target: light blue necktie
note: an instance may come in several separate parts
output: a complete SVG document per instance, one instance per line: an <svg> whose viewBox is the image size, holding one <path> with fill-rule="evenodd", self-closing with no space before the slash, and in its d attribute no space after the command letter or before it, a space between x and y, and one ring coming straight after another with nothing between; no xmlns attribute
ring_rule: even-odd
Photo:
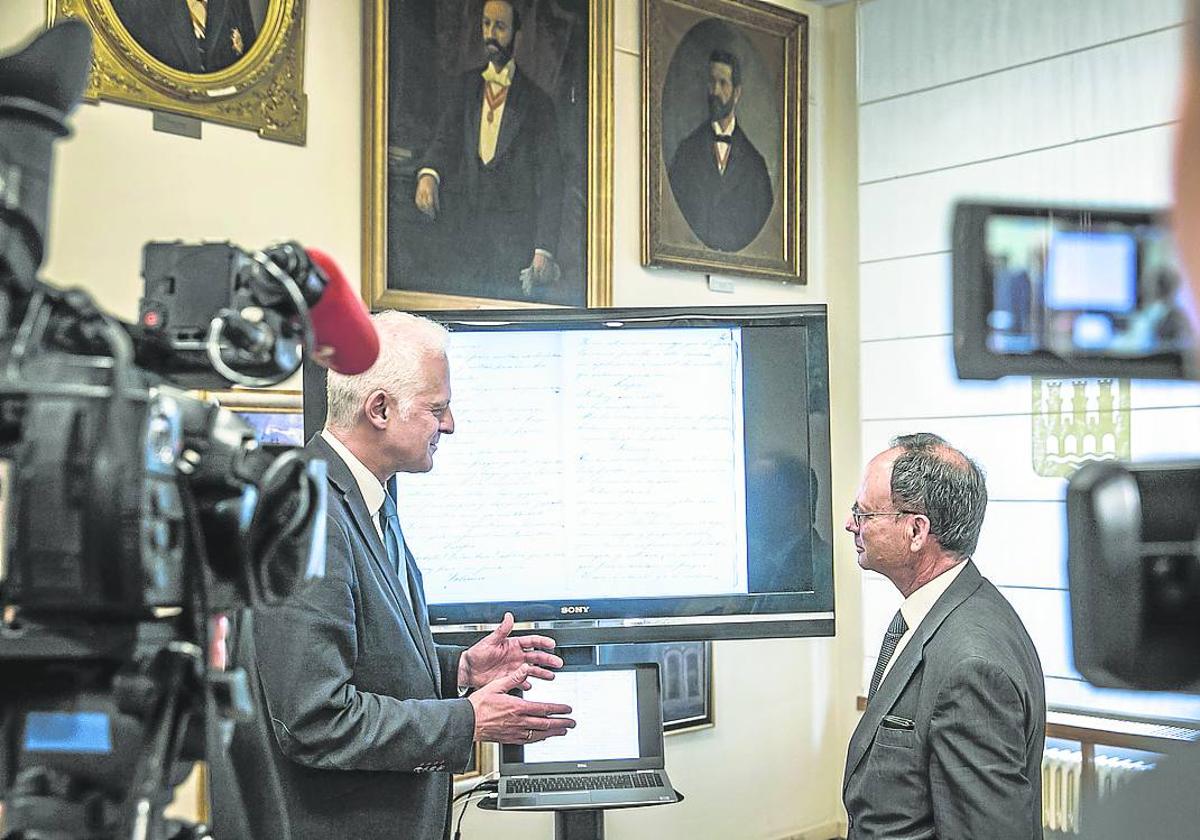
<svg viewBox="0 0 1200 840"><path fill-rule="evenodd" d="M403 537L399 522L397 506L390 493L385 492L384 500L379 513L381 526L383 533L386 552L393 569L396 573L404 590L405 595L411 606L412 600L408 578Z"/></svg>

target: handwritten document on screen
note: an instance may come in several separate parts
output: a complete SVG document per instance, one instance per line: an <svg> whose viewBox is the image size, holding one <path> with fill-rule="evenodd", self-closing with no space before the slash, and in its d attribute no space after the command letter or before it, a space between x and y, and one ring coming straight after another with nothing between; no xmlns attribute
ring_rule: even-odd
<svg viewBox="0 0 1200 840"><path fill-rule="evenodd" d="M637 702L636 671L631 669L579 672L566 671L558 673L553 681L532 680L531 690L524 693L526 698L538 702L564 703L572 707L571 717L578 724L565 735L525 745L523 760L528 763L590 761L639 757L639 723Z"/></svg>
<svg viewBox="0 0 1200 840"><path fill-rule="evenodd" d="M449 351L455 435L441 438L431 473L400 476L400 515L405 537L423 573L429 603L710 595L747 591L743 409L740 332L735 328L694 328L452 333Z"/></svg>

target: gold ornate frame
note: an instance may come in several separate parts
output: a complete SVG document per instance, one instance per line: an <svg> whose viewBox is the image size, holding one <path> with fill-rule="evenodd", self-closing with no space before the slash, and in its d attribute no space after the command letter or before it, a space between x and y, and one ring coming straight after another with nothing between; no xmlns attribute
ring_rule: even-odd
<svg viewBox="0 0 1200 840"><path fill-rule="evenodd" d="M731 273L805 284L806 234L806 164L807 156L808 18L802 14L754 0L642 0L642 155L641 178L642 202L641 255L642 265L666 266L709 273ZM666 18L673 14L712 18L760 35L765 34L782 42L784 65L781 69L782 90L777 91L782 134L780 146L782 153L778 201L783 200L781 238L779 252L768 257L715 250L698 243L667 241L662 222L666 206L677 213L662 153L663 129L663 86L671 56L682 41L667 34Z"/></svg>
<svg viewBox="0 0 1200 840"><path fill-rule="evenodd" d="M216 400L221 406L242 415L253 425L254 421L248 415L288 415L288 428L291 432L293 423L298 430L298 437L295 443L259 439L266 443L303 446L304 442L303 427L303 403L302 392L297 390L269 389L233 389L231 390L202 390L197 393L202 398Z"/></svg>
<svg viewBox="0 0 1200 840"><path fill-rule="evenodd" d="M387 287L386 260L387 232L387 121L388 77L386 40L388 7L386 0L364 0L364 41L363 256L362 294L371 310L392 308L417 310L539 307L545 304L391 289ZM609 0L589 0L589 96L586 207L587 272L586 297L587 307L602 307L612 305L612 224L613 48L614 4Z"/></svg>
<svg viewBox="0 0 1200 840"><path fill-rule="evenodd" d="M271 389L231 389L229 390L201 390L196 393L203 399L214 399L223 407L236 411L256 411L270 413L279 413L298 414L303 412L302 392L297 390Z"/></svg>
<svg viewBox="0 0 1200 840"><path fill-rule="evenodd" d="M94 34L92 68L85 97L90 100L108 100L257 131L263 137L301 145L305 142L307 102L303 89L304 0L270 0L260 32L243 57L227 68L204 74L190 73L174 69L152 57L123 27L110 0L47 0L50 25L62 18L76 18L88 23Z"/></svg>

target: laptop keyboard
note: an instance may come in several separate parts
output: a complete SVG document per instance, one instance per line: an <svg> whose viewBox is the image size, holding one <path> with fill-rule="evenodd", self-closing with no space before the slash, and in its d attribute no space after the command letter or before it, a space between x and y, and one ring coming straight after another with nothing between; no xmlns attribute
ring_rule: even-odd
<svg viewBox="0 0 1200 840"><path fill-rule="evenodd" d="M664 781L659 773L617 773L537 777L529 778L507 778L506 783L506 792L512 794L523 794L551 792L650 788L664 786Z"/></svg>

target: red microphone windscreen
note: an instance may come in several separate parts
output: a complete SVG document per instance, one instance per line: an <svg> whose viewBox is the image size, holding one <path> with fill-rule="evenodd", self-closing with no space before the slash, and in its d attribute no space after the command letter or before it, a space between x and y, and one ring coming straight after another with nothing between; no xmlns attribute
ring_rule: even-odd
<svg viewBox="0 0 1200 840"><path fill-rule="evenodd" d="M317 362L341 374L352 375L364 372L374 364L379 352L379 337L362 300L347 281L334 260L324 252L314 249L305 249L309 257L325 276L328 282L320 300L309 309L318 351L328 347L332 353L323 353Z"/></svg>

